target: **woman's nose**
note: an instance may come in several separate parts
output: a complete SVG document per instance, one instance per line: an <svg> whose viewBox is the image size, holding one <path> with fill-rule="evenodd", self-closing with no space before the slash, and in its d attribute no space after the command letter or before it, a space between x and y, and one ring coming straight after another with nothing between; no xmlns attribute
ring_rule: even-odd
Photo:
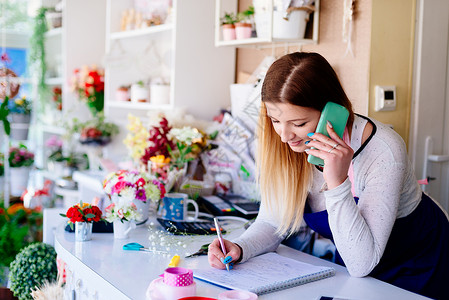
<svg viewBox="0 0 449 300"><path fill-rule="evenodd" d="M282 126L281 131L280 138L281 136L281 141L284 143L286 143L294 138L294 133L287 127L289 126Z"/></svg>

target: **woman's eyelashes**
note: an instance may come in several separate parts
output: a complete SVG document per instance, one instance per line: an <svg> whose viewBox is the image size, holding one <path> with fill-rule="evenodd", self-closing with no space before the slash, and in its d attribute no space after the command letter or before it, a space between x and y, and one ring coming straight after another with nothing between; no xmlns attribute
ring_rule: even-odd
<svg viewBox="0 0 449 300"><path fill-rule="evenodd" d="M302 123L300 124L292 124L296 127L302 127L307 123Z"/></svg>

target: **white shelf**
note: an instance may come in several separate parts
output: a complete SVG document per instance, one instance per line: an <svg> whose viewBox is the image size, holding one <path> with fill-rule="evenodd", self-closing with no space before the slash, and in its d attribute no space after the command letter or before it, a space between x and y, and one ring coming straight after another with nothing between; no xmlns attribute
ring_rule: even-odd
<svg viewBox="0 0 449 300"><path fill-rule="evenodd" d="M162 32L168 32L172 30L173 28L173 24L163 24L161 25L153 26L141 29L124 31L120 32L115 32L110 34L110 39L113 40L128 38L139 37L150 35Z"/></svg>
<svg viewBox="0 0 449 300"><path fill-rule="evenodd" d="M256 38L251 38L249 39L239 39L228 41L218 41L216 44L217 47L224 46L245 47L243 46L254 46L262 48L269 48L273 45L298 44L304 45L305 44L314 44L316 41L309 39L294 40L290 39L278 39ZM266 44L270 43L270 45Z"/></svg>
<svg viewBox="0 0 449 300"><path fill-rule="evenodd" d="M130 109L143 110L157 110L155 109L167 110L172 108L172 105L168 104L161 105L149 103L137 103L133 102L115 101L111 101L108 105L109 107L118 108Z"/></svg>
<svg viewBox="0 0 449 300"><path fill-rule="evenodd" d="M64 128L60 126L50 125L41 125L41 130L46 133L56 134L59 135L63 135L65 134L65 130Z"/></svg>
<svg viewBox="0 0 449 300"><path fill-rule="evenodd" d="M55 77L53 78L49 78L45 79L45 83L48 85L62 85L63 83L63 78L61 77Z"/></svg>
<svg viewBox="0 0 449 300"><path fill-rule="evenodd" d="M45 37L48 38L55 37L59 37L59 39L62 35L62 32L63 28L61 27L57 28L55 28L50 30L45 33Z"/></svg>
<svg viewBox="0 0 449 300"><path fill-rule="evenodd" d="M320 0L315 0L314 5L314 11L310 13L310 17L313 18L313 22L309 21L306 25L306 28L311 25L311 38L280 39L275 37L280 35L273 34L275 26L272 24L275 22L274 9L274 0L265 0L266 2L264 6L262 16L259 17L260 24L264 26L260 36L258 37L246 39L238 39L227 41L223 40L221 21L222 16L226 13L232 13L237 14L238 0L215 0L215 47L229 46L238 48L239 47L245 47L268 48L292 45L297 45L314 44L318 43L319 23ZM257 30L257 23L256 16L255 14L256 32ZM286 25L278 25L282 28Z"/></svg>

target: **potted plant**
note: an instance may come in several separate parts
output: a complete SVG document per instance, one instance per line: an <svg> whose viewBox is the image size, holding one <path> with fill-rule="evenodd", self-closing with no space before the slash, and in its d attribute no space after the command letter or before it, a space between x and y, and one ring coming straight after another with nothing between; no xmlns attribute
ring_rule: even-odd
<svg viewBox="0 0 449 300"><path fill-rule="evenodd" d="M239 39L244 39L251 38L252 34L252 19L254 15L254 7L252 6L248 6L250 7L246 10L237 14L237 21L235 24L236 38Z"/></svg>
<svg viewBox="0 0 449 300"><path fill-rule="evenodd" d="M164 197L165 193L165 186L159 181L155 179L152 179L145 173L134 171L122 170L108 174L103 184L103 188L105 192L109 197L113 203L121 203L122 199L121 198L134 203L142 214L142 221L144 222L148 219L151 202L158 203L160 199Z"/></svg>
<svg viewBox="0 0 449 300"><path fill-rule="evenodd" d="M50 245L40 242L39 243L35 243L23 248L10 265L10 272L9 276L11 283L11 290L19 300L25 300L32 299L31 293L33 288L42 285L46 282L52 282L56 281L57 276L56 253L55 249Z"/></svg>
<svg viewBox="0 0 449 300"><path fill-rule="evenodd" d="M135 221L142 220L142 215L139 211L137 207L129 198L119 197L118 201L111 204L105 208L105 220L108 222L113 223L114 238L119 239L124 239L128 238L129 233L131 229L135 228Z"/></svg>
<svg viewBox="0 0 449 300"><path fill-rule="evenodd" d="M131 87L130 94L131 102L139 103L140 102L148 102L149 96L149 90L147 86L145 85L144 81L141 80L136 83L132 84Z"/></svg>
<svg viewBox="0 0 449 300"><path fill-rule="evenodd" d="M130 100L130 95L129 91L130 87L125 85L124 85L117 88L116 93L116 101L125 102L131 101Z"/></svg>
<svg viewBox="0 0 449 300"><path fill-rule="evenodd" d="M30 101L26 97L25 95L20 98L10 99L8 102L8 107L9 113L8 118L11 124L11 138L15 140L26 140L28 136L28 132L31 115L31 108L32 106Z"/></svg>
<svg viewBox="0 0 449 300"><path fill-rule="evenodd" d="M20 143L18 147L14 146L10 147L9 152L9 157L8 159L10 167L10 192L12 196L21 196L27 187L29 175L31 168L34 163L34 154L28 150L26 146Z"/></svg>
<svg viewBox="0 0 449 300"><path fill-rule="evenodd" d="M60 214L61 216L69 218L69 225L73 231L73 224L75 224L75 241L87 241L91 240L92 232L92 228L93 222L98 222L101 220L102 212L97 206L87 203L83 203L81 200L80 203L75 205L71 207L67 210L66 214Z"/></svg>
<svg viewBox="0 0 449 300"><path fill-rule="evenodd" d="M160 105L161 104L168 104L170 101L170 86L169 82L168 82L161 77L156 77L158 78L154 78L151 82L150 89L150 100L152 104Z"/></svg>
<svg viewBox="0 0 449 300"><path fill-rule="evenodd" d="M237 20L235 15L236 14L232 13L225 12L225 15L222 17L221 22L222 32L223 36L223 40L225 41L236 40L235 24Z"/></svg>

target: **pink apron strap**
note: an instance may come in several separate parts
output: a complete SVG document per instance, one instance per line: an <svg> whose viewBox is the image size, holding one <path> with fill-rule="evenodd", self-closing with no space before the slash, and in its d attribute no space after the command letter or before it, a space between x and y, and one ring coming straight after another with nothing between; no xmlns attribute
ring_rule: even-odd
<svg viewBox="0 0 449 300"><path fill-rule="evenodd" d="M351 160L351 163L349 167L348 174L349 179L351 182L351 191L353 195L353 197L356 197L355 192L354 182L353 169L353 165ZM351 145L349 135L347 128L346 128L343 135L343 139L346 144L350 146Z"/></svg>

